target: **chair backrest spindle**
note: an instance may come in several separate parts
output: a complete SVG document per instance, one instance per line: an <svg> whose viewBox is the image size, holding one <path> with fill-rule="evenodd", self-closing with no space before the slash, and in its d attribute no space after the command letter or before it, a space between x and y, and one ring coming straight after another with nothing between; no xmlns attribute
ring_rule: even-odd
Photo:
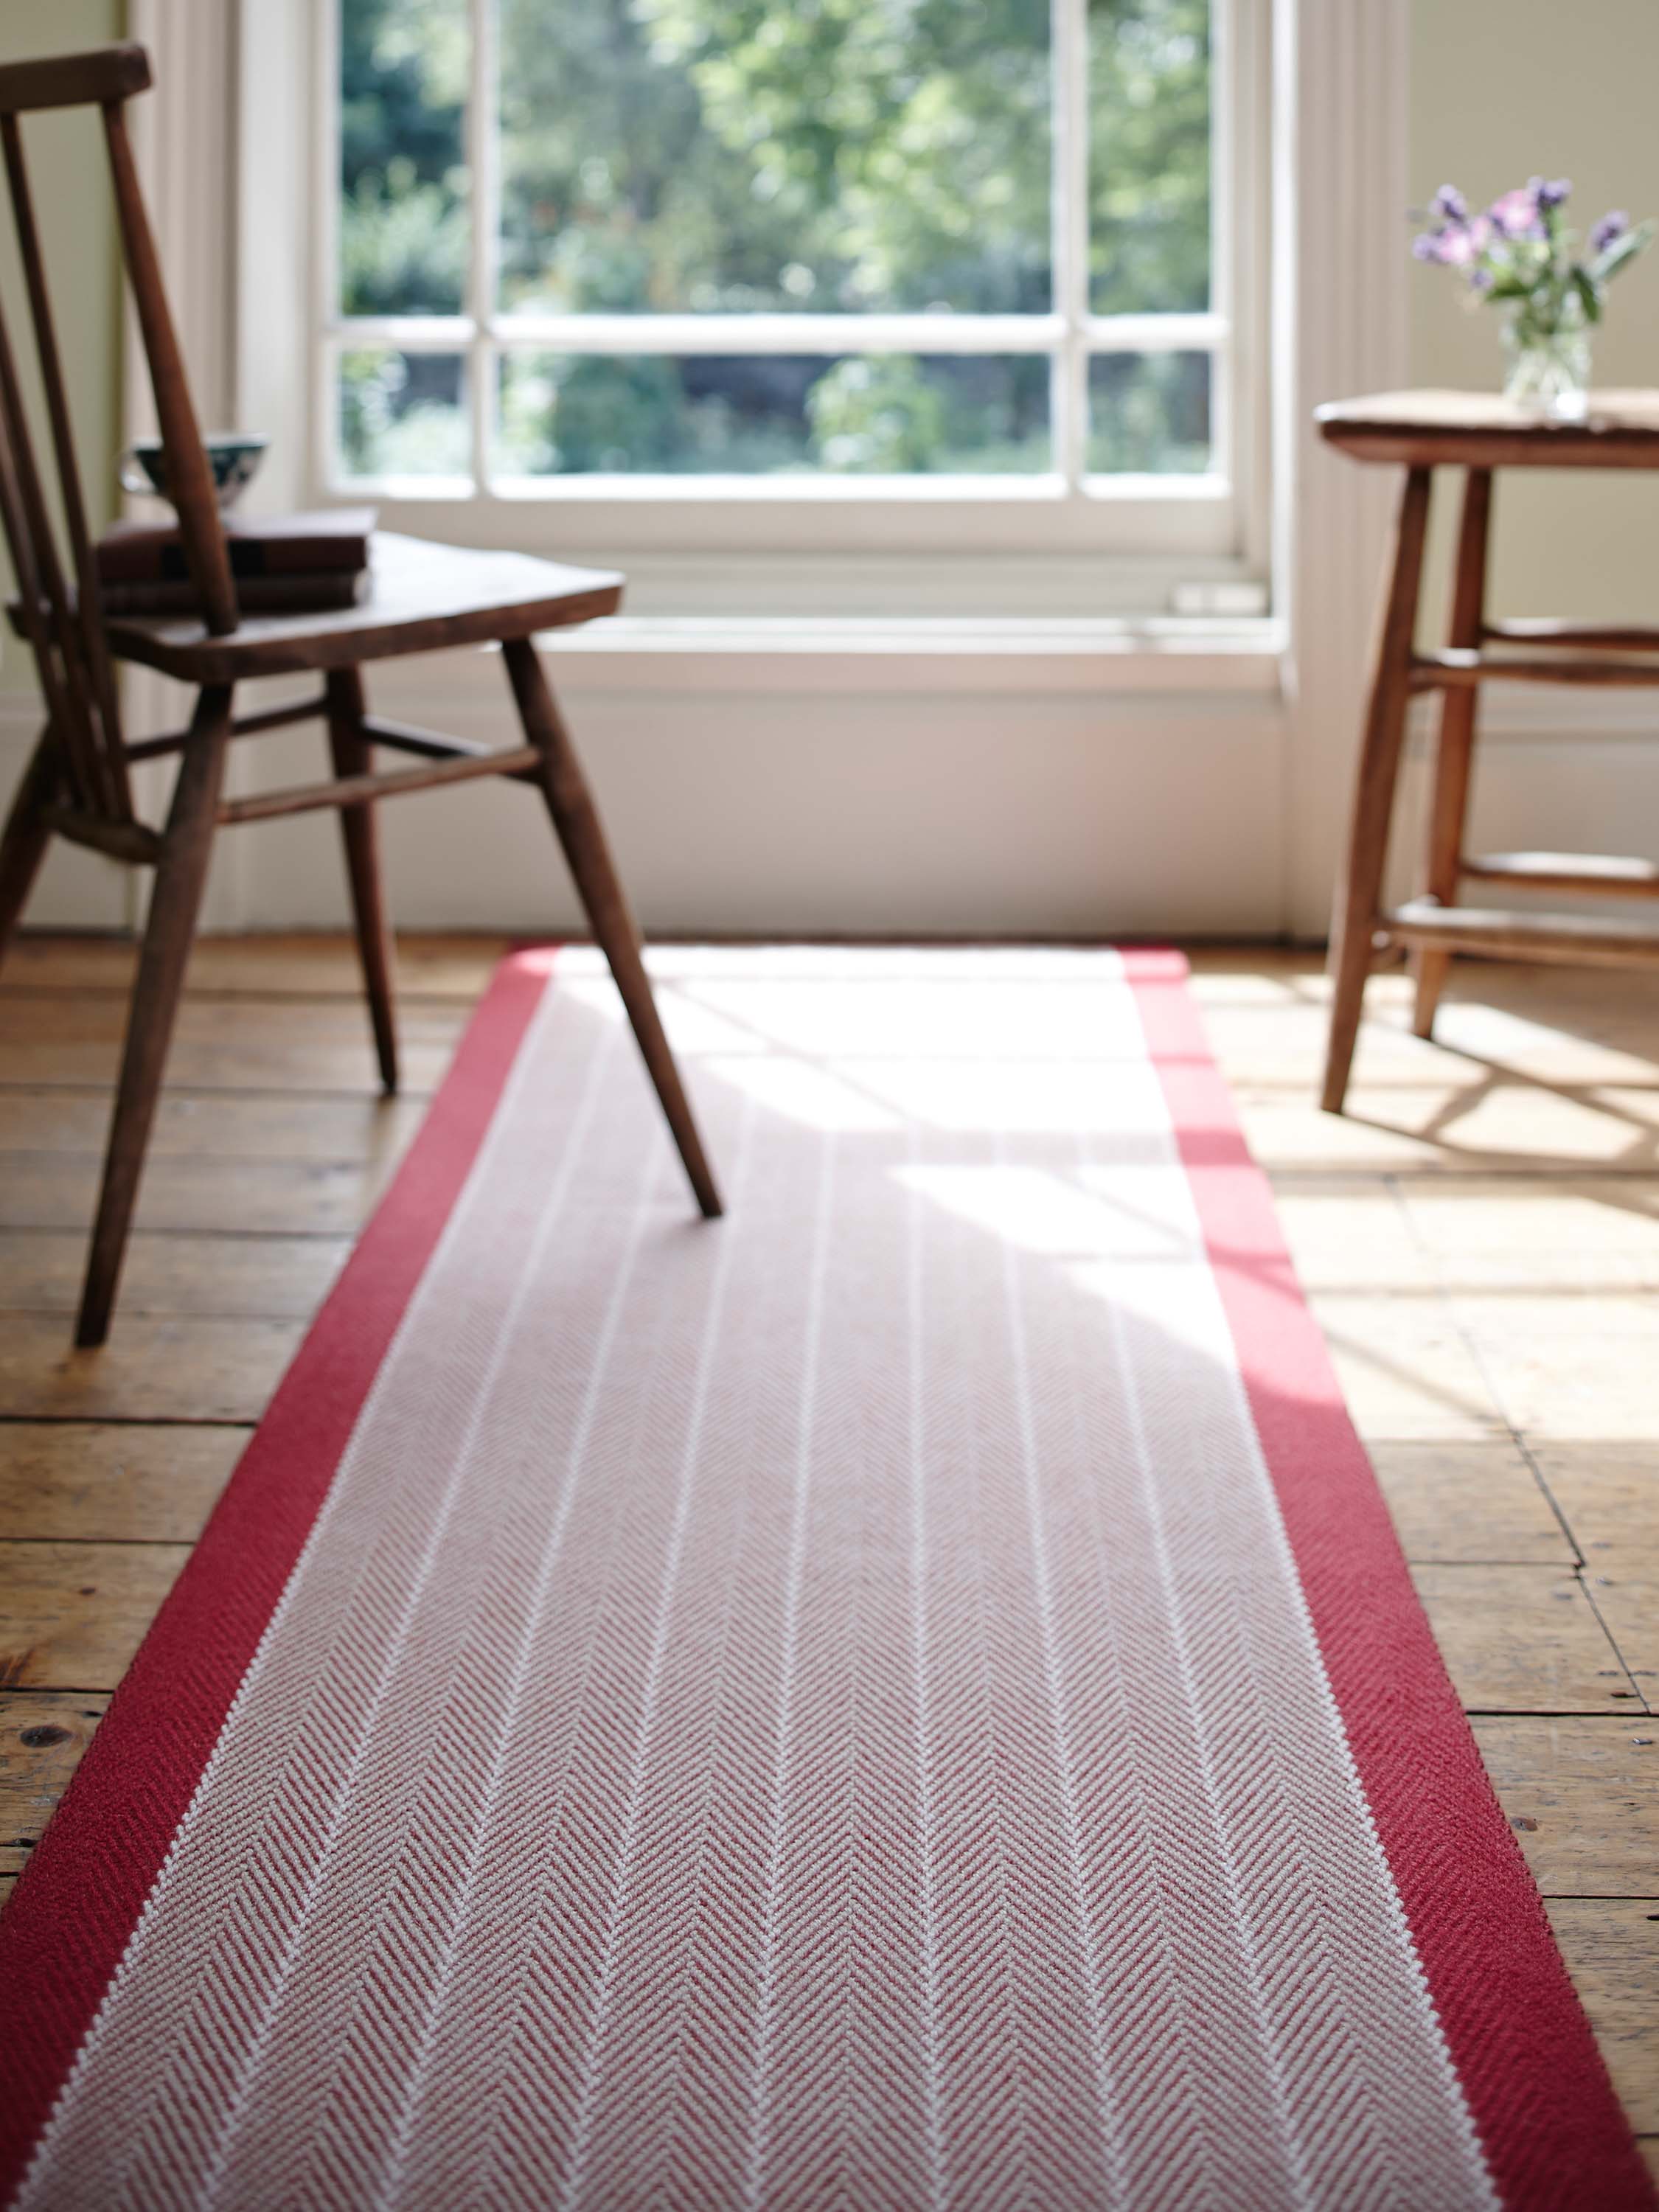
<svg viewBox="0 0 1659 2212"><path fill-rule="evenodd" d="M18 586L21 625L35 658L48 719L74 796L79 805L93 811L101 811L106 787L92 734L78 719L45 617L46 594L37 560L36 544L18 480L10 409L0 399L0 523L12 554Z"/></svg>
<svg viewBox="0 0 1659 2212"><path fill-rule="evenodd" d="M167 461L169 496L178 514L186 562L202 602L207 628L212 635L226 635L238 627L235 593L212 474L200 433L138 180L122 105L106 101L103 115L125 255L152 382L160 432Z"/></svg>
<svg viewBox="0 0 1659 2212"><path fill-rule="evenodd" d="M58 695L53 708L76 781L86 790L82 802L108 811L115 803L115 788L109 769L109 749L101 744L94 722L89 672L84 662L75 612L65 583L28 433L21 388L4 314L0 312L0 420L9 451L9 504L21 519L33 558L33 599L42 629L58 654Z"/></svg>
<svg viewBox="0 0 1659 2212"><path fill-rule="evenodd" d="M127 133L124 101L151 83L149 60L142 47L131 44L0 66L0 149L18 242L68 544L74 591L68 586L33 445L24 395L3 315L0 313L0 521L11 552L21 602L21 625L35 655L45 700L70 795L82 809L121 823L132 820L130 782L113 672L103 630L97 581L41 246L31 195L19 118L33 110L82 106L100 108L112 185L119 239L152 384L171 500L176 511L185 560L209 633L225 635L238 627L236 600L225 535Z"/></svg>
<svg viewBox="0 0 1659 2212"><path fill-rule="evenodd" d="M0 140L32 318L77 593L79 630L98 713L106 738L105 751L118 810L130 819L131 812L130 779L123 745L118 689L100 615L97 580L46 271L18 121L15 114L0 115Z"/></svg>

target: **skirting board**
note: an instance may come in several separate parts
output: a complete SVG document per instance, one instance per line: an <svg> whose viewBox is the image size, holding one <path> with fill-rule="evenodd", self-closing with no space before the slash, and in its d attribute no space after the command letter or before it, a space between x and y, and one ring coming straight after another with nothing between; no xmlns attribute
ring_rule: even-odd
<svg viewBox="0 0 1659 2212"><path fill-rule="evenodd" d="M555 670L647 931L1278 935L1290 927L1282 809L1284 720L1276 698L1247 694L781 694L703 689L682 698L584 684L577 663ZM1644 694L1579 696L1495 694L1486 715L1487 766L1476 786L1475 842L1626 850L1632 825L1659 823L1659 713ZM496 785L422 798L385 811L393 910L404 927L559 931L579 921L544 817L526 792ZM325 817L276 823L222 841L204 923L217 931L342 927L348 918L336 833ZM498 741L508 734L507 687L488 656L453 662L371 677L375 703L392 715ZM128 926L141 908L128 872L89 854L61 848L52 854L27 916L37 927L112 929ZM238 788L316 774L318 737L304 730L264 739L237 758ZM1395 872L1403 891L1419 843L1427 763L1426 721L1414 736L1399 819ZM33 701L0 694L0 790L9 798L39 727Z"/></svg>

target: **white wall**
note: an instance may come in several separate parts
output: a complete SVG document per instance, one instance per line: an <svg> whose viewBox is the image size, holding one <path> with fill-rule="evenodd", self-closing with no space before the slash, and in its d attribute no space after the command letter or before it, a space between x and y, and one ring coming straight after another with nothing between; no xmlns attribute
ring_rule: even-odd
<svg viewBox="0 0 1659 2212"><path fill-rule="evenodd" d="M1659 147L1650 89L1659 78L1659 9L1651 0L1585 0L1566 15L1550 0L1415 0L1409 142L1413 197L1420 206L1447 180L1479 204L1535 173L1572 179L1571 216L1582 229L1614 205L1638 217L1659 214ZM1486 694L1487 731L1474 794L1471 843L1488 850L1531 845L1637 853L1659 860L1659 693L1580 694L1513 690ZM1497 484L1491 584L1494 613L1659 621L1659 476L1544 471L1503 475ZM1499 318L1490 307L1470 308L1450 271L1414 267L1410 287L1411 371L1414 384L1480 387L1501 375ZM1612 287L1608 317L1595 341L1594 380L1606 388L1659 386L1659 246ZM1439 489L1425 597L1425 635L1437 635L1445 600L1457 487L1453 480Z"/></svg>
<svg viewBox="0 0 1659 2212"><path fill-rule="evenodd" d="M1179 927L1217 934L1262 929L1279 908L1282 862L1271 769L1280 735L1271 699L939 691L625 691L558 684L643 923L648 930L810 933L1155 933L1170 928L1171 855L1190 888ZM494 785L417 797L382 810L395 909L427 925L559 930L578 921L544 812L524 787ZM238 833L233 903L268 927L342 919L344 913L333 823L313 819ZM371 698L392 715L506 742L512 708L493 663L459 660L441 692L409 669L368 672ZM316 774L313 739L286 738L287 770ZM285 772L271 747L270 774Z"/></svg>
<svg viewBox="0 0 1659 2212"><path fill-rule="evenodd" d="M1410 133L1411 191L1420 206L1443 181L1456 182L1476 204L1535 174L1571 179L1571 216L1583 230L1611 207L1659 216L1659 144L1651 91L1659 80L1659 9L1651 0L1586 0L1565 12L1553 0L1415 0ZM1493 602L1499 614L1548 613L1600 619L1659 617L1659 476L1534 472L1501 478L1494 514ZM1411 373L1415 384L1480 387L1501 379L1499 314L1489 306L1471 309L1452 271L1420 266L1411 272ZM1617 278L1594 354L1594 381L1606 387L1659 385L1659 245Z"/></svg>
<svg viewBox="0 0 1659 2212"><path fill-rule="evenodd" d="M1029 688L972 664L886 687L878 663L827 690L811 670L770 690L700 675L687 690L620 688L615 671L556 660L553 668L647 927L689 931L1272 933L1317 929L1342 811L1364 648L1350 627L1308 713L1255 690L1118 693L1103 683ZM1641 214L1659 207L1659 144L1633 93L1659 74L1659 9L1649 0L1586 0L1567 35L1546 0L1413 0L1408 193L1424 200L1446 175L1481 196L1537 169L1573 175L1587 216L1613 199ZM1478 796L1483 838L1659 847L1649 716L1629 696L1591 707L1602 723L1588 744L1580 699L1534 696L1492 704L1493 744ZM533 798L505 786L400 801L386 817L396 909L408 923L562 930L577 918ZM1498 522L1498 603L1508 611L1638 611L1652 606L1656 483L1505 484ZM222 842L208 912L216 927L333 926L346 913L331 820L245 830ZM1489 386L1498 373L1496 330L1461 309L1442 272L1404 268L1408 224L1374 189L1351 220L1402 260L1413 380ZM380 711L504 740L511 730L504 687L492 667L463 657L370 674ZM1601 358L1616 380L1659 383L1659 255L1626 280ZM113 873L77 854L56 873L33 912L40 920L108 924L123 911ZM112 11L80 0L21 24L7 10L0 39L73 45ZM1379 359L1402 335L1383 284L1326 361ZM319 769L314 733L250 746L236 773L264 782ZM1334 556L1358 543L1366 566L1382 484L1368 481L1332 514ZM9 782L31 716L0 695L0 781ZM54 212L81 222L85 207L64 176ZM1336 65L1363 76L1368 54L1358 39ZM85 356L107 372L115 350L106 334ZM1386 40L1389 0L1371 0L1368 19ZM1366 174L1392 173L1380 154Z"/></svg>
<svg viewBox="0 0 1659 2212"><path fill-rule="evenodd" d="M43 115L24 122L23 135L36 208L54 278L54 304L89 512L96 529L112 513L118 415L119 322L113 228L100 130L94 114ZM129 913L128 872L89 853L59 845L49 857L29 912L31 920L63 925L120 927ZM0 62L94 46L122 35L121 0L53 0L53 5L28 7L13 0L0 8ZM40 726L34 674L28 650L0 622L0 803L5 802ZM0 300L32 392L32 346L9 212L0 222ZM9 594L9 568L0 543L0 572Z"/></svg>

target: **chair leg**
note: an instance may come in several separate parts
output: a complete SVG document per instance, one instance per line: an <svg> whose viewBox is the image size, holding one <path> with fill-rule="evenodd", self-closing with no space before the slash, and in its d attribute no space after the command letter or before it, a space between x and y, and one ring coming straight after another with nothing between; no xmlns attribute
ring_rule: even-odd
<svg viewBox="0 0 1659 2212"><path fill-rule="evenodd" d="M58 785L58 759L50 724L42 732L16 791L0 840L0 963L4 956L31 891L51 837L43 813Z"/></svg>
<svg viewBox="0 0 1659 2212"><path fill-rule="evenodd" d="M102 1344L107 1331L212 846L230 726L231 688L213 686L200 693L173 794L131 1003L100 1197L76 1334L82 1347Z"/></svg>
<svg viewBox="0 0 1659 2212"><path fill-rule="evenodd" d="M506 641L503 654L526 738L543 753L543 786L546 802L596 941L604 951L702 1212L708 1218L720 1216L722 1205L657 1011L643 963L639 935L610 854L602 825L574 748L530 640Z"/></svg>
<svg viewBox="0 0 1659 2212"><path fill-rule="evenodd" d="M1348 847L1334 908L1329 965L1334 985L1329 1038L1322 1099L1325 1111L1342 1111L1370 964L1394 798L1410 695L1409 673L1431 485L1431 470L1415 466L1407 471L1397 513L1392 566L1379 629L1373 681L1356 787Z"/></svg>
<svg viewBox="0 0 1659 2212"><path fill-rule="evenodd" d="M340 808L339 814L362 970L383 1089L387 1096L396 1095L398 1085L394 982L394 949L383 895L377 818L372 801ZM351 668L331 672L326 679L329 740L335 774L341 778L368 771L372 750L362 730L365 703L360 671Z"/></svg>
<svg viewBox="0 0 1659 2212"><path fill-rule="evenodd" d="M1425 871L1425 890L1443 903L1455 903L1458 890L1477 718L1478 690L1472 687L1449 688L1442 696ZM1462 511L1455 585L1447 643L1455 648L1479 647L1485 617L1485 590L1492 483L1491 470L1471 470L1468 473ZM1418 1036L1431 1037L1436 1011L1449 971L1451 955L1437 948L1423 948L1413 957L1416 987L1413 1028Z"/></svg>

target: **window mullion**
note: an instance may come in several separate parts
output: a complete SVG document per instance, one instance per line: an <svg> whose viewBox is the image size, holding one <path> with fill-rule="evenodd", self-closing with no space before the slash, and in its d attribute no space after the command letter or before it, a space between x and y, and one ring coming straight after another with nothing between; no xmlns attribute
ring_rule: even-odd
<svg viewBox="0 0 1659 2212"><path fill-rule="evenodd" d="M316 11L312 107L317 133L313 150L313 172L323 219L313 229L313 249L309 295L313 324L310 379L315 400L314 419L311 426L311 468L318 484L328 484L335 475L339 368L337 350L326 337L341 317L340 229L343 216L341 165L341 0L333 0Z"/></svg>
<svg viewBox="0 0 1659 2212"><path fill-rule="evenodd" d="M1239 86L1232 0L1210 0L1210 104L1211 312L1221 323L1222 342L1211 347L1212 468L1230 479L1235 471L1235 350L1230 340L1236 313L1234 240L1228 228L1236 222L1238 195L1234 150Z"/></svg>
<svg viewBox="0 0 1659 2212"><path fill-rule="evenodd" d="M468 128L469 165L471 173L471 226L468 302L474 331L468 347L469 395L475 480L482 489L489 474L495 411L495 372L489 325L496 308L500 223L498 0L470 0L471 46Z"/></svg>
<svg viewBox="0 0 1659 2212"><path fill-rule="evenodd" d="M1132 353L1140 355L1176 351L1209 351L1224 343L1228 329L1222 316L1206 313L1158 313L1146 315L1121 314L1088 318L1086 326L1089 354Z"/></svg>
<svg viewBox="0 0 1659 2212"><path fill-rule="evenodd" d="M1079 489L1085 470L1087 440L1087 317L1089 301L1089 192L1087 0L1052 0L1052 62L1054 78L1053 255L1055 307L1064 328L1054 360L1052 382L1055 465L1071 492Z"/></svg>
<svg viewBox="0 0 1659 2212"><path fill-rule="evenodd" d="M1061 336L1061 319L1050 316L996 316L951 312L909 314L878 313L818 316L793 313L596 313L505 316L495 319L490 333L498 347L592 354L835 354L887 350L932 355L1048 353Z"/></svg>

